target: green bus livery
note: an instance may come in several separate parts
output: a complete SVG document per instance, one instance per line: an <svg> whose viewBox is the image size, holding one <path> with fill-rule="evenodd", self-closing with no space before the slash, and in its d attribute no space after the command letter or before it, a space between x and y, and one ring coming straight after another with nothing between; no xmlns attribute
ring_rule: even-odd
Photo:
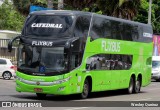
<svg viewBox="0 0 160 110"><path fill-rule="evenodd" d="M17 59L16 86L16 91L21 92L27 92L36 93L39 98L43 98L48 94L61 95L80 94L81 98L87 98L90 92L105 91L110 90L125 89L129 94L134 93L138 93L142 87L149 85L151 81L151 63L153 43L152 42L152 29L151 25L136 22L88 12L74 11L38 11L29 14L24 25L21 35L14 38L8 44L8 50L12 52L12 44L15 40L19 39Z"/></svg>

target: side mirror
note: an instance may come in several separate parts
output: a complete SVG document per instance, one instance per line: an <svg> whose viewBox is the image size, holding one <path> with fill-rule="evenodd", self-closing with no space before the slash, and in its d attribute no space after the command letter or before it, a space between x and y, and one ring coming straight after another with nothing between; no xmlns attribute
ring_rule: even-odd
<svg viewBox="0 0 160 110"><path fill-rule="evenodd" d="M90 41L91 42L94 40L91 36Z"/></svg>
<svg viewBox="0 0 160 110"><path fill-rule="evenodd" d="M14 38L10 40L9 39L8 46L8 52L11 52L12 50L12 45L15 40L20 38L20 36L18 36Z"/></svg>

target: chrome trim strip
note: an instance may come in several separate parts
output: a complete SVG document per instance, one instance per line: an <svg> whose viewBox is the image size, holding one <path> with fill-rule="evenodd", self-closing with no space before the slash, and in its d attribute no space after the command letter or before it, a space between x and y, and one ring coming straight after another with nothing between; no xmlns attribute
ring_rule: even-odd
<svg viewBox="0 0 160 110"><path fill-rule="evenodd" d="M24 83L27 84L34 85L47 86L55 85L54 82L44 82L36 81L32 81L21 79L20 81L18 78L19 81Z"/></svg>
<svg viewBox="0 0 160 110"><path fill-rule="evenodd" d="M33 81L22 79L24 78L17 77L16 79L20 81L21 82L25 83L26 84L35 85L46 86L50 86L63 83L69 81L71 77L66 78L64 79L58 80L51 82L37 81Z"/></svg>

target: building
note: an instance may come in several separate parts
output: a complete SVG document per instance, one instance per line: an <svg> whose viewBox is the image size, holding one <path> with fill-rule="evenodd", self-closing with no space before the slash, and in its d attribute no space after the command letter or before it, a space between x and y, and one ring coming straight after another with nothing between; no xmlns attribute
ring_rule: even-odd
<svg viewBox="0 0 160 110"><path fill-rule="evenodd" d="M18 32L7 30L0 30L0 57L4 58L8 58L12 60L13 61L17 60L16 59L16 52L17 48L15 47L13 47L13 51L11 52L12 53L8 52L7 46L8 48L8 41L12 38L17 36L21 34Z"/></svg>
<svg viewBox="0 0 160 110"><path fill-rule="evenodd" d="M15 31L5 30L0 30L0 39L10 39L18 35L20 35L20 33Z"/></svg>

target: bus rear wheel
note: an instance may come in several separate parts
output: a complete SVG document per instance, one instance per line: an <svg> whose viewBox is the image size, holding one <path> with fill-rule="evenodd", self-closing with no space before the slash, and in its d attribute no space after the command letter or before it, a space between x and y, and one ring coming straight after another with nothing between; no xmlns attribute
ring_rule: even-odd
<svg viewBox="0 0 160 110"><path fill-rule="evenodd" d="M45 99L46 98L46 94L40 93L36 93L37 97L40 99Z"/></svg>
<svg viewBox="0 0 160 110"><path fill-rule="evenodd" d="M133 93L134 85L134 81L132 77L131 77L128 89L127 88L128 94L132 94Z"/></svg>
<svg viewBox="0 0 160 110"><path fill-rule="evenodd" d="M138 78L135 83L134 89L134 93L139 93L141 88L141 82L140 78Z"/></svg>
<svg viewBox="0 0 160 110"><path fill-rule="evenodd" d="M81 94L81 98L84 99L88 97L89 93L89 86L90 88L88 80L86 79L83 86L83 90Z"/></svg>

